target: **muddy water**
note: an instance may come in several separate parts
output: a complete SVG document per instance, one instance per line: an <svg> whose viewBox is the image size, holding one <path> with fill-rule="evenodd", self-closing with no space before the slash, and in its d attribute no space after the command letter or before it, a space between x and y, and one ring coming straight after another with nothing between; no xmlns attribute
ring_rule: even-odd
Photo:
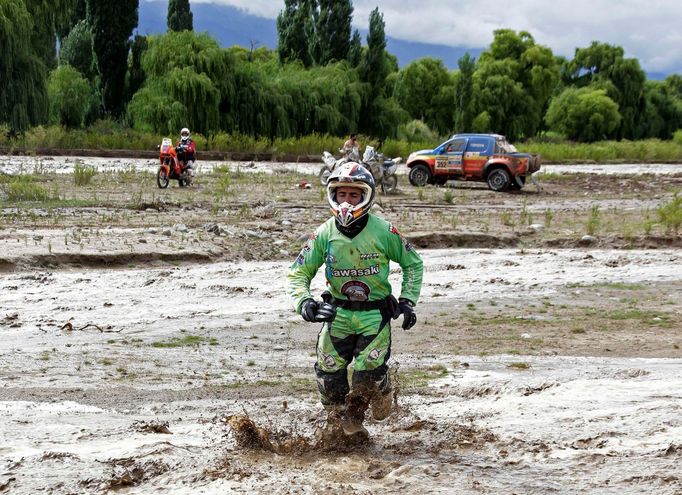
<svg viewBox="0 0 682 495"><path fill-rule="evenodd" d="M0 486L12 493L98 493L121 488L123 493L444 493L682 493L679 465L682 457L682 359L624 359L510 356L480 357L449 355L433 347L429 360L413 356L397 334L395 360L404 372L437 365L448 372L419 395L400 395L398 411L384 423L368 421L372 441L354 450L308 451L287 455L240 449L229 427L229 416L245 413L273 435L312 438L324 415L315 397L311 369L316 329L303 323L291 310L283 293L286 262L220 263L169 268L9 273L0 275ZM679 251L469 250L424 250L426 271L423 306L442 309L455 302L497 298L503 293L521 306L526 300L579 290L566 285L606 282L674 283L682 280ZM319 276L313 283L316 294L324 287ZM397 288L399 273L392 274Z"/></svg>
<svg viewBox="0 0 682 495"><path fill-rule="evenodd" d="M76 160L88 166L96 167L99 172L115 172L131 169L155 173L158 168L158 160L148 159L107 158L85 157L40 157L6 156L0 155L0 172L11 174L40 172L49 173L72 173ZM682 174L682 164L571 164L569 165L543 165L540 173L555 173L559 174L574 173L620 175L654 174L661 175ZM256 162L227 162L200 160L197 163L197 173L210 172L217 166L228 166L234 170L238 169L244 172L257 172L272 173L276 170L287 170L305 174L317 175L322 165L322 161L313 163ZM406 174L408 170L405 164L401 163L398 167L397 174Z"/></svg>

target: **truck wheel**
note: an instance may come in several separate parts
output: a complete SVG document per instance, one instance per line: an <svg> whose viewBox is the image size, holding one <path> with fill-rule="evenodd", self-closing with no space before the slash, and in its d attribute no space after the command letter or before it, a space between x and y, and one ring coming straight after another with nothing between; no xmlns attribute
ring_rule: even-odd
<svg viewBox="0 0 682 495"><path fill-rule="evenodd" d="M409 180L412 185L418 187L422 187L426 185L430 181L431 177L431 173L429 169L424 165L417 165L411 169L409 175Z"/></svg>
<svg viewBox="0 0 682 495"><path fill-rule="evenodd" d="M499 192L505 191L510 187L511 180L509 172L505 169L501 168L496 168L489 173L487 178L487 182L490 189L494 191Z"/></svg>

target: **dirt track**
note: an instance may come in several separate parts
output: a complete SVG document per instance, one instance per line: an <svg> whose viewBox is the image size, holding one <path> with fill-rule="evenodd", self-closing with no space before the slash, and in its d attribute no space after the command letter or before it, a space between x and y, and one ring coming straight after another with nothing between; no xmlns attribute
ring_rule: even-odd
<svg viewBox="0 0 682 495"><path fill-rule="evenodd" d="M372 441L357 448L315 444L314 433L324 415L316 399L312 368L317 325L307 324L292 312L283 293L283 275L299 249L301 238L327 217L322 191L312 176L277 166L268 174L257 167L216 165L198 176L194 188L157 190L152 176L127 164L98 174L88 186L76 187L68 169L56 173L36 163L39 184L58 190L60 199L37 205L5 203L0 218L0 410L4 419L0 432L0 492L100 493L123 487L125 493L451 493L455 486L460 493L682 493L680 400L682 361L682 238L665 231L654 212L682 187L682 175L551 174L541 181L542 189L496 195L477 183L445 188L413 189L401 175L401 193L379 198L377 212L398 225L423 253L426 269L423 297L418 306L419 324L411 331L394 330L394 358L400 392L395 414L384 423L368 422ZM240 447L227 418L244 413L269 432L272 444L297 446L277 453Z"/></svg>

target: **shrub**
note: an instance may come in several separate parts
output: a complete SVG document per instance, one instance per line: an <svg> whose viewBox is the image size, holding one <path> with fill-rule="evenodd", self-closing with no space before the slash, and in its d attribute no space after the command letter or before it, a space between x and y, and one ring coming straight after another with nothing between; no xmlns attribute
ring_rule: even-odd
<svg viewBox="0 0 682 495"><path fill-rule="evenodd" d="M661 206L657 210L658 218L662 225L666 228L666 232L676 234L682 224L682 197L676 192L671 201Z"/></svg>
<svg viewBox="0 0 682 495"><path fill-rule="evenodd" d="M45 201L50 199L50 194L48 190L39 184L35 182L33 176L29 175L19 175L10 177L2 182L0 186L7 197L8 201Z"/></svg>
<svg viewBox="0 0 682 495"><path fill-rule="evenodd" d="M96 167L90 166L85 166L80 160L76 160L74 167L74 182L77 186L81 186L89 184L94 176L98 173Z"/></svg>

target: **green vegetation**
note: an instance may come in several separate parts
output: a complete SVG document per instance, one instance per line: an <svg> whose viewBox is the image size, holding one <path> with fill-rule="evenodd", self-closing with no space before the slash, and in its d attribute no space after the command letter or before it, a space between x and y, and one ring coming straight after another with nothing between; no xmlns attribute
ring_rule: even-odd
<svg viewBox="0 0 682 495"><path fill-rule="evenodd" d="M427 386L430 381L448 376L448 371L446 367L442 365L435 365L425 369L418 369L400 372L398 376L398 380L401 387L410 388L419 388Z"/></svg>
<svg viewBox="0 0 682 495"><path fill-rule="evenodd" d="M590 208L588 218L586 222L585 228L588 235L594 235L598 233L601 225L601 217L598 205L595 205Z"/></svg>
<svg viewBox="0 0 682 495"><path fill-rule="evenodd" d="M174 134L186 125L200 138L199 149L238 150L235 142L210 144L206 141L224 141L221 135L250 137L249 151L291 152L290 140L318 133L334 137L333 146L310 146L300 141L292 149L319 153L321 149L336 149L339 138L355 131L370 137L397 139L407 146L385 147L386 155L405 156L425 141L430 145L454 131L497 132L513 141L530 140L528 146L546 149L545 160L679 160L682 123L682 77L674 74L662 81L648 81L637 59L626 58L623 48L596 41L585 47L577 47L573 59L555 56L550 49L537 43L530 32L495 29L490 44L476 60L467 54L458 61L458 71L448 71L442 60L426 57L399 68L396 58L387 51L385 17L377 7L369 15L369 32L364 41L352 25L358 24L351 0L315 1L286 0L277 20L278 49L233 46L226 49L207 33L194 33L190 1L174 0L168 3L168 31L162 35L130 37L138 23L138 0L53 0L0 3L0 43L5 49L0 64L0 79L7 84L0 103L0 123L11 137L48 122L77 129L94 124L102 116L112 117L127 133L132 128L152 138L117 142L133 148L152 149L162 135ZM567 140L554 143L567 149L545 148L547 141L557 137L588 142L604 139L618 143L584 151ZM671 146L659 145L648 140L670 140ZM40 139L34 145L52 146Z"/></svg>
<svg viewBox="0 0 682 495"><path fill-rule="evenodd" d="M673 198L670 202L663 205L657 209L658 218L665 228L668 233L677 234L682 223L682 197L676 192Z"/></svg>
<svg viewBox="0 0 682 495"><path fill-rule="evenodd" d="M151 345L156 348L172 348L192 346L197 346L203 344L214 345L218 345L217 339L212 337L211 338L193 335L187 335L180 338L174 337L169 340L153 342Z"/></svg>
<svg viewBox="0 0 682 495"><path fill-rule="evenodd" d="M53 193L48 190L45 186L41 185L36 177L32 175L18 175L16 176L0 176L0 189L6 196L8 201L13 202L20 202L24 201L28 202L47 201L53 198ZM54 196L58 197L58 193Z"/></svg>
<svg viewBox="0 0 682 495"><path fill-rule="evenodd" d="M78 186L82 186L90 184L91 180L97 173L97 168L90 166L85 166L80 160L76 160L74 166L74 183Z"/></svg>
<svg viewBox="0 0 682 495"><path fill-rule="evenodd" d="M519 370L527 370L531 368L530 364L526 362L512 362L507 365L507 369L508 368Z"/></svg>

